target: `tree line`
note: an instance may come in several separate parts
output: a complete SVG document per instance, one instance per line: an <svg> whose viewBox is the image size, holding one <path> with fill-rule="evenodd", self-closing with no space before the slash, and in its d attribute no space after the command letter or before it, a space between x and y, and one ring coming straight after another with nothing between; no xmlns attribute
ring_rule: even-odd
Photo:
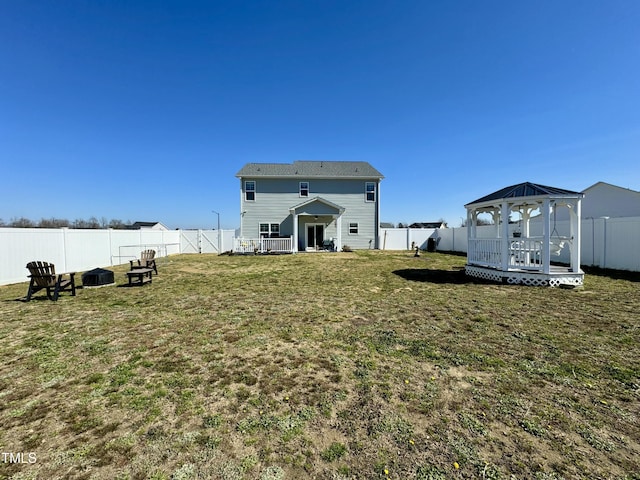
<svg viewBox="0 0 640 480"><path fill-rule="evenodd" d="M125 229L132 221L124 222L118 219L112 219L91 217L88 219L78 219L71 221L66 219L56 218L41 219L36 221L23 217L13 218L7 222L0 218L0 227L23 228L60 228L89 229L102 229L106 228L121 229Z"/></svg>

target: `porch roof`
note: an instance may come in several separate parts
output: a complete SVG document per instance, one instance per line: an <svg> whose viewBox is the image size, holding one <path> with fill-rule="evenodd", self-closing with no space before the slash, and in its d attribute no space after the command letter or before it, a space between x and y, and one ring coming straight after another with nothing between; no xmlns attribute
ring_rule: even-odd
<svg viewBox="0 0 640 480"><path fill-rule="evenodd" d="M476 200L465 205L466 208L472 205L510 198L531 197L573 197L582 198L585 194L578 192L572 191L555 187L546 186L529 182L525 182L504 188Z"/></svg>
<svg viewBox="0 0 640 480"><path fill-rule="evenodd" d="M322 207L328 207L336 212L327 212L327 213L315 211L311 213L318 213L334 215L340 215L345 212L345 208L319 196L316 196L290 208L290 214L297 214L304 213L299 210L304 209L314 205L318 205Z"/></svg>

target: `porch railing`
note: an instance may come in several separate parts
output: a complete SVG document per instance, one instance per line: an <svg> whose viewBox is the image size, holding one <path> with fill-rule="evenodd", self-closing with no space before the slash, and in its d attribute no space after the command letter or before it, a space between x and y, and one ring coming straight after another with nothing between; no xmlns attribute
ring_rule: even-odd
<svg viewBox="0 0 640 480"><path fill-rule="evenodd" d="M277 253L288 253L293 252L293 237L285 237L281 238L265 238L255 239L235 238L233 251L236 253L268 253L272 252Z"/></svg>

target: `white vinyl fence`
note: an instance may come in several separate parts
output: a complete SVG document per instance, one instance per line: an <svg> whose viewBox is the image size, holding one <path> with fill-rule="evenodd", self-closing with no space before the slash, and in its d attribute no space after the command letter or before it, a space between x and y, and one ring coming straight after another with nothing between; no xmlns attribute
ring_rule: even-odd
<svg viewBox="0 0 640 480"><path fill-rule="evenodd" d="M380 250L412 250L417 246L423 250L427 250L428 238L437 238L438 229L393 228L381 228L379 236L380 246Z"/></svg>
<svg viewBox="0 0 640 480"><path fill-rule="evenodd" d="M230 250L233 244L234 230L222 230L219 243L217 230L144 230L82 229L0 228L0 285L27 281L26 263L36 260L46 261L55 264L57 272L82 272L96 268L124 264L139 257L141 250L154 249L158 258L181 253L216 253Z"/></svg>
<svg viewBox="0 0 640 480"><path fill-rule="evenodd" d="M581 223L581 265L621 270L640 271L640 217L621 217L617 218L591 218L583 219ZM466 227L454 228L438 229L437 234L438 238L437 250L467 253L467 231ZM568 221L558 221L554 226L552 222L552 242L555 236L559 238L570 234ZM478 237L492 238L496 228L492 226L477 227ZM566 246L554 260L564 263L569 263L569 252ZM532 236L542 235L542 227L540 223L532 221L530 227Z"/></svg>
<svg viewBox="0 0 640 480"><path fill-rule="evenodd" d="M235 230L180 230L180 242L181 248L180 253L223 253L231 250L233 245Z"/></svg>
<svg viewBox="0 0 640 480"><path fill-rule="evenodd" d="M28 272L25 267L28 262L38 260L54 263L58 272L83 272L94 268L125 264L130 260L137 258L142 250L155 249L158 257L181 253L219 253L232 250L234 243L234 230L123 230L12 228L0 228L0 285L27 281ZM640 217L582 219L581 265L633 271L640 271ZM429 238L434 238L438 251L467 252L467 228L462 227L437 229L380 229L380 248L388 250L409 250L415 245L426 250ZM570 235L568 221L558 221L552 228L558 237ZM495 230L493 226L478 227L478 237L492 238ZM557 258L559 262L569 263L569 253L566 246ZM541 225L531 222L531 235L542 235Z"/></svg>

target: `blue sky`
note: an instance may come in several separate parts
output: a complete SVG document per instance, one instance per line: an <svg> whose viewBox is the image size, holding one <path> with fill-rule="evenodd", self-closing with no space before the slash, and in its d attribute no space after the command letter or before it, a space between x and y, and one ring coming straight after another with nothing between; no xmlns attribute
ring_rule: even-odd
<svg viewBox="0 0 640 480"><path fill-rule="evenodd" d="M366 160L385 175L381 188L382 220L395 223L444 219L456 227L465 213L464 204L508 185L528 181L579 191L601 180L640 191L640 3L636 0L582 1L344 1L63 1L0 0L0 218L6 221L17 217L83 219L91 217L163 222L171 228L209 228L217 223L212 210L220 212L223 229L239 226L239 182L234 175L247 162L291 162L295 160Z"/></svg>

